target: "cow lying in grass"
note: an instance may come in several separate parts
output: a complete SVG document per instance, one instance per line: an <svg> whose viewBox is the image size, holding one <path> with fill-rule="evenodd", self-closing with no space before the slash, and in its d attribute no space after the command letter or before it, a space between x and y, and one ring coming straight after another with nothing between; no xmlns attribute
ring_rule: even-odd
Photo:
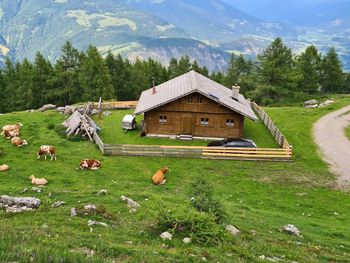
<svg viewBox="0 0 350 263"><path fill-rule="evenodd" d="M28 178L30 179L32 184L39 186L43 186L47 184L49 182L44 178L35 178L34 175L32 175Z"/></svg>
<svg viewBox="0 0 350 263"><path fill-rule="evenodd" d="M19 136L20 134L19 130L15 130L9 131L5 130L1 132L1 135L7 138L8 139L9 139Z"/></svg>
<svg viewBox="0 0 350 263"><path fill-rule="evenodd" d="M10 168L8 165L4 164L2 165L0 165L0 172L8 171Z"/></svg>
<svg viewBox="0 0 350 263"><path fill-rule="evenodd" d="M85 169L96 170L101 168L101 162L97 160L88 159L84 159L86 160L81 161L80 166L81 169Z"/></svg>
<svg viewBox="0 0 350 263"><path fill-rule="evenodd" d="M165 175L166 173L170 172L169 168L167 167L165 167L159 170L154 174L152 178L152 182L156 185L162 185L166 182Z"/></svg>
<svg viewBox="0 0 350 263"><path fill-rule="evenodd" d="M11 142L12 144L17 146L19 147L28 145L28 142L25 140L20 139L22 138L17 137L13 137L11 140Z"/></svg>
<svg viewBox="0 0 350 263"><path fill-rule="evenodd" d="M19 131L23 124L19 123L18 123L14 125L6 125L2 127L2 130L1 135L6 137L7 138L12 138L16 136L19 136Z"/></svg>
<svg viewBox="0 0 350 263"><path fill-rule="evenodd" d="M49 160L55 160L57 159L56 154L56 150L54 146L42 145L39 149L37 153L37 159L40 159L43 154L45 156L45 160L47 159L47 155L50 155L51 159Z"/></svg>

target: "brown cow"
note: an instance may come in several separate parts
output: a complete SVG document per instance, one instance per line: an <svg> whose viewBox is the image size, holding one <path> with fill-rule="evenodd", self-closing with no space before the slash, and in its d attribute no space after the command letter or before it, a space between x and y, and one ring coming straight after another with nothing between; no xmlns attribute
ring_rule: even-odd
<svg viewBox="0 0 350 263"><path fill-rule="evenodd" d="M51 159L49 160L55 160L57 159L56 154L56 150L54 146L42 145L39 149L37 153L37 159L40 159L43 154L45 156L45 160L47 159L47 155L50 155Z"/></svg>
<svg viewBox="0 0 350 263"><path fill-rule="evenodd" d="M159 170L154 174L152 178L152 182L156 185L161 185L165 183L166 182L165 175L166 173L170 172L170 169L167 167L165 167Z"/></svg>
<svg viewBox="0 0 350 263"><path fill-rule="evenodd" d="M80 162L80 168L83 169L87 169L96 170L101 168L101 162L97 160L90 159L86 159Z"/></svg>
<svg viewBox="0 0 350 263"><path fill-rule="evenodd" d="M17 137L13 137L11 140L11 142L12 144L17 146L19 147L28 145L28 142L25 140L20 139L22 138Z"/></svg>
<svg viewBox="0 0 350 263"><path fill-rule="evenodd" d="M2 131L1 135L7 137L5 138L9 139L19 136L20 134L19 130L15 130L7 131L9 130L6 130Z"/></svg>

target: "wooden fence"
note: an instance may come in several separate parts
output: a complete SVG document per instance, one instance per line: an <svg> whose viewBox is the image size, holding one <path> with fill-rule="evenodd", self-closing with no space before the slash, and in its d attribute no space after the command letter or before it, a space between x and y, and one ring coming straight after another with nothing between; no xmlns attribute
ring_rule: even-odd
<svg viewBox="0 0 350 263"><path fill-rule="evenodd" d="M214 147L186 146L168 146L146 145L129 145L121 144L117 145L113 144L104 144L98 139L97 143L102 151L105 155L128 156L138 156L161 157L169 157L192 158L212 159L235 160L253 160L276 161L290 161L292 156L292 150L290 149L276 148L278 149L270 148L236 148Z"/></svg>
<svg viewBox="0 0 350 263"><path fill-rule="evenodd" d="M284 148L285 149L289 149L291 148L286 138L285 137L276 126L273 122L272 120L264 110L254 102L252 102L251 105L254 110L259 116L259 117L264 124L270 132L280 147Z"/></svg>
<svg viewBox="0 0 350 263"><path fill-rule="evenodd" d="M102 109L104 110L123 109L131 109L136 108L138 101L113 101L109 102L102 102ZM93 104L92 102L92 108L97 109L98 109L99 105L99 103L98 102L94 102Z"/></svg>
<svg viewBox="0 0 350 263"><path fill-rule="evenodd" d="M100 150L104 155L125 156L166 157L191 158L213 159L232 160L243 160L266 161L291 161L292 157L292 150L288 142L281 132L280 132L266 112L261 109L256 103L252 103L252 106L277 142L282 148L237 148L215 147L187 146L170 146L148 145L137 145L115 144L105 144L95 132L93 138ZM104 102L102 105L103 109L124 109L136 107L137 102ZM98 107L97 103L92 106Z"/></svg>

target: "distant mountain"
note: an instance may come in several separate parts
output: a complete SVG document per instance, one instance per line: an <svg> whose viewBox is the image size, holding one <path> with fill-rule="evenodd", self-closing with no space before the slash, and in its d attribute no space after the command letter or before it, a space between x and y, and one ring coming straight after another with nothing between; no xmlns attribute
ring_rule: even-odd
<svg viewBox="0 0 350 263"><path fill-rule="evenodd" d="M33 0L0 0L0 63L7 57L19 60L26 58L33 59L38 50L53 62L59 57L61 46L69 39L77 49L85 49L91 44L96 46L105 55L109 50L114 54L119 53L131 59L153 57L166 64L171 57L179 57L186 54L206 66L212 71L225 69L231 52L243 54L254 58L277 36L283 37L296 52L303 50L308 44L315 44L323 51L334 45L341 55L346 67L350 68L349 20L347 14L350 0L337 0L330 2L323 0L314 0L312 5L306 4L307 0L284 1L276 0L159 0L47 0L43 1ZM226 2L242 6L254 3L259 10L252 15L245 13ZM254 16L266 11L265 17ZM282 19L276 20L272 19L274 14Z"/></svg>
<svg viewBox="0 0 350 263"><path fill-rule="evenodd" d="M60 49L66 40L70 40L74 46L80 49L86 49L89 44L96 45L103 54L110 51L134 58L138 56L146 58L151 55L166 63L170 57L175 57L187 54L209 66L211 70L218 70L225 67L226 61L229 55L221 50L210 47L199 41L191 38L183 29L177 27L158 17L127 6L120 1L106 0L92 0L83 2L78 0L49 0L45 1L27 0L6 0L0 2L0 49L2 60L7 54L14 59L21 60L25 58L33 59L37 51L41 52L51 60L56 60L60 54Z"/></svg>
<svg viewBox="0 0 350 263"><path fill-rule="evenodd" d="M296 36L295 31L293 28L277 22L273 23L256 18L241 11L228 4L218 0L130 0L126 2L131 6L142 10L162 18L178 27L183 29L194 38L204 41L212 45L217 45L238 39L244 36L251 35L255 35L269 37L273 38L277 36Z"/></svg>

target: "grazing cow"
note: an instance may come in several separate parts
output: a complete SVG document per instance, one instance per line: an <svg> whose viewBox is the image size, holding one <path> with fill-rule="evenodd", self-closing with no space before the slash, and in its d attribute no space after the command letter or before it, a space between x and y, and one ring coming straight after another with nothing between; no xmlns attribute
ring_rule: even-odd
<svg viewBox="0 0 350 263"><path fill-rule="evenodd" d="M80 168L83 169L87 169L96 170L101 168L101 162L97 160L87 159L86 159L80 162Z"/></svg>
<svg viewBox="0 0 350 263"><path fill-rule="evenodd" d="M28 145L28 142L25 140L20 139L22 138L17 137L13 137L11 140L11 142L12 144L17 146L19 147Z"/></svg>
<svg viewBox="0 0 350 263"><path fill-rule="evenodd" d="M162 185L166 182L165 175L166 173L170 172L170 169L167 167L165 167L159 170L154 174L152 178L152 182L156 185Z"/></svg>
<svg viewBox="0 0 350 263"><path fill-rule="evenodd" d="M54 146L42 145L39 149L37 153L37 159L40 159L43 154L45 156L45 160L47 159L47 155L50 155L51 159L49 160L55 160L57 159L56 154L56 150Z"/></svg>
<svg viewBox="0 0 350 263"><path fill-rule="evenodd" d="M13 130L9 131L7 130L3 130L1 133L2 136L4 136L8 139L10 139L14 137L18 137L20 134L19 130Z"/></svg>
<svg viewBox="0 0 350 263"><path fill-rule="evenodd" d="M47 184L49 182L44 178L35 178L34 175L32 175L28 178L30 179L32 184L39 186L43 186Z"/></svg>

